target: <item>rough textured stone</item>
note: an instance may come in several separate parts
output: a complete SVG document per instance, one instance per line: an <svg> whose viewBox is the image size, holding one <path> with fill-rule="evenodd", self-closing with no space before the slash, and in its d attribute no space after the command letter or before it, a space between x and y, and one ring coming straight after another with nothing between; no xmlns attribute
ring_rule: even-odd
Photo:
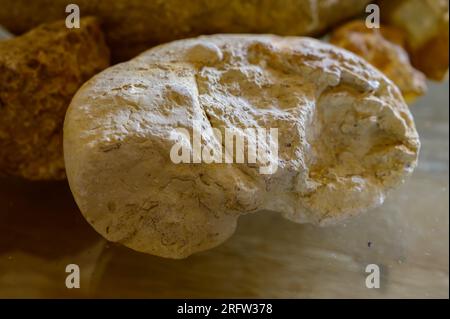
<svg viewBox="0 0 450 319"><path fill-rule="evenodd" d="M62 130L65 113L72 97L81 85L89 78L109 65L109 52L98 24L94 18L81 19L81 29L67 29L63 21L41 26L21 36L0 42L0 174L16 175L34 180L61 179L65 178L62 144Z"/></svg>
<svg viewBox="0 0 450 319"><path fill-rule="evenodd" d="M217 35L173 42L147 51L131 61L111 67L87 82L76 94L67 112L64 130L64 148L67 173L72 192L83 214L98 232L111 241L119 242L136 250L165 257L180 258L218 245L233 234L239 215L264 209L277 211L290 220L324 225L337 222L382 203L387 191L401 182L415 168L419 146L419 141L412 117L397 87L381 73L362 59L337 47L309 38L242 35ZM179 138L172 133L181 126L192 133L193 119L202 122L210 146L219 147L220 143L211 128L278 128L278 170L272 175L259 174L259 164L174 164L169 157L171 148Z"/></svg>

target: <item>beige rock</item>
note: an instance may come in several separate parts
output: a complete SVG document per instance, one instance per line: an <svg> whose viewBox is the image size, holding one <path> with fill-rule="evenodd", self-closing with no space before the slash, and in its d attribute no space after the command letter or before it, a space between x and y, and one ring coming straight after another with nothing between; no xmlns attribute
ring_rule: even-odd
<svg viewBox="0 0 450 319"><path fill-rule="evenodd" d="M381 73L362 59L346 51L310 38L245 35L215 35L173 42L151 49L132 60L109 68L86 83L74 97L66 115L64 130L64 152L68 179L77 204L86 218L98 232L109 240L121 243L136 250L165 257L180 258L216 246L233 234L239 215L265 210L276 210L292 221L322 225L331 224L381 204L388 190L400 183L415 167L420 144L411 115L397 87ZM213 129L278 128L278 146L277 169L274 174L260 174L261 163L214 163L176 164L171 161L170 152L181 136L173 133L180 127L192 132L194 120L203 123L204 142L214 150L220 150L222 143ZM270 139L261 144L263 151L270 147Z"/></svg>

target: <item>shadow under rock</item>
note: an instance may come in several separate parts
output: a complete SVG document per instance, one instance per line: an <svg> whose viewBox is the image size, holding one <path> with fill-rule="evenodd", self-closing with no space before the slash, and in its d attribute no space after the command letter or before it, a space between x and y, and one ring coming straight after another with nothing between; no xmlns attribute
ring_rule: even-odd
<svg viewBox="0 0 450 319"><path fill-rule="evenodd" d="M47 259L54 259L79 253L101 240L101 236L96 233L85 220L81 214L71 194L67 181L49 182L32 182L14 178L0 178L0 255L6 254L13 251L20 251Z"/></svg>

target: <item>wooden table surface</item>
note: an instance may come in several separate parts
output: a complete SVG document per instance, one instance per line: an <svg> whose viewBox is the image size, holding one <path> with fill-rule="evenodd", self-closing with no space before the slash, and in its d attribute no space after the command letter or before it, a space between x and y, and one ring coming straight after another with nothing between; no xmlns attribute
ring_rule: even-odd
<svg viewBox="0 0 450 319"><path fill-rule="evenodd" d="M0 179L0 297L252 297L321 297L356 298L449 297L449 177L449 158L448 83L438 85L432 84L428 95L412 107L423 145L418 168L402 187L392 193L383 206L339 226L324 228L295 224L274 213L266 212L242 217L235 235L223 245L183 260L170 260L135 252L122 246L107 242L92 229L83 218L74 202L66 182L50 183L27 182L15 179ZM81 273L81 289L67 289L65 285L65 266L72 263L79 264ZM381 270L381 288L367 289L365 267L369 264L378 264Z"/></svg>

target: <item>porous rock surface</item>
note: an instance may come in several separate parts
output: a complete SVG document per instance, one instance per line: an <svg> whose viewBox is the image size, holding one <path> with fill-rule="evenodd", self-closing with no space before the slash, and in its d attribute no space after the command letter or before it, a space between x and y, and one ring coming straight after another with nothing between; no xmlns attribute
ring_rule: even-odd
<svg viewBox="0 0 450 319"><path fill-rule="evenodd" d="M63 20L42 25L21 36L0 41L0 175L13 175L32 180L57 180L65 178L65 174L62 145L63 141L62 132L65 113L74 94L83 83L95 74L109 66L109 52L97 19L89 17L83 18L79 29L68 29Z"/></svg>
<svg viewBox="0 0 450 319"><path fill-rule="evenodd" d="M387 191L400 183L415 167L420 143L411 115L397 87L381 73L360 58L346 51L310 38L245 35L216 35L178 41L151 49L132 60L109 68L86 83L74 97L66 115L64 131L64 153L70 187L83 214L96 230L109 240L121 243L136 250L165 257L180 258L218 245L233 234L239 215L264 210L276 210L291 221L321 225L332 224L381 204ZM173 146L180 139L190 146L188 138L173 133L179 127L192 132L194 121L202 123L205 143L213 148L220 148L221 142L211 128L278 128L278 168L274 174L260 174L260 164L234 163L173 163L169 155ZM262 149L267 150L270 144L267 140Z"/></svg>

